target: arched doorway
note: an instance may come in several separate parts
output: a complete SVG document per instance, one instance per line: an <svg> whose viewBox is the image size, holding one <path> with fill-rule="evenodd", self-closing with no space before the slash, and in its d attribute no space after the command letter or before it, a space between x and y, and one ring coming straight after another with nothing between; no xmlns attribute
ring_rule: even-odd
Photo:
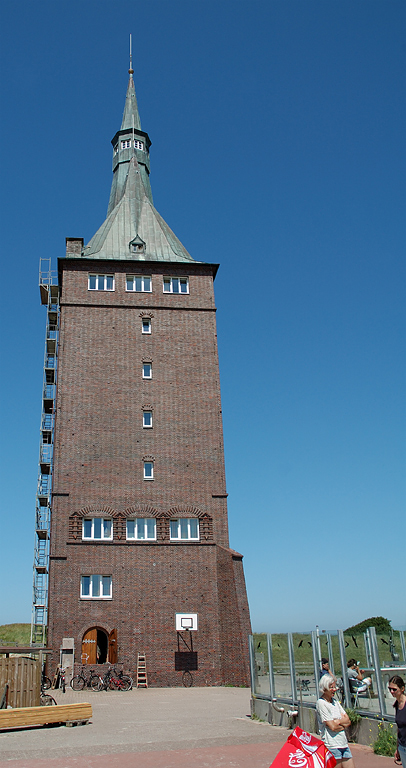
<svg viewBox="0 0 406 768"><path fill-rule="evenodd" d="M82 664L102 664L108 662L113 663L117 663L117 633L115 629L109 634L104 630L98 627L92 627L85 632L82 641L82 649L81 658Z"/></svg>

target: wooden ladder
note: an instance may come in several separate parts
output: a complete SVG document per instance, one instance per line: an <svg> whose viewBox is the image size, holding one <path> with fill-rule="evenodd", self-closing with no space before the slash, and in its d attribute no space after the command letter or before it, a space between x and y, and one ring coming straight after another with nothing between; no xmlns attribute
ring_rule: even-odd
<svg viewBox="0 0 406 768"><path fill-rule="evenodd" d="M138 653L137 668L137 688L142 687L148 688L147 674L146 665L146 658L145 654Z"/></svg>

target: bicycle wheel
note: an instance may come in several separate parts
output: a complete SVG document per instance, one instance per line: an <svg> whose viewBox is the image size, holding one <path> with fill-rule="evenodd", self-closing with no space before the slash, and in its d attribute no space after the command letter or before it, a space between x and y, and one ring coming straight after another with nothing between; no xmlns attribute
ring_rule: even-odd
<svg viewBox="0 0 406 768"><path fill-rule="evenodd" d="M41 687L43 690L47 690L51 688L52 683L49 677L44 676L42 679Z"/></svg>
<svg viewBox="0 0 406 768"><path fill-rule="evenodd" d="M99 676L95 676L91 678L91 689L94 691L100 691L103 689L104 685L102 678Z"/></svg>
<svg viewBox="0 0 406 768"><path fill-rule="evenodd" d="M183 674L182 676L182 680L184 687L191 687L193 684L193 678L190 672L186 670Z"/></svg>
<svg viewBox="0 0 406 768"><path fill-rule="evenodd" d="M70 684L71 688L75 691L79 691L84 689L85 683L85 678L80 675L76 675L71 679Z"/></svg>
<svg viewBox="0 0 406 768"><path fill-rule="evenodd" d="M121 686L122 690L123 690L127 691L132 689L133 685L133 681L131 677L124 675L123 675L118 678L123 685Z"/></svg>
<svg viewBox="0 0 406 768"><path fill-rule="evenodd" d="M49 695L43 694L41 694L40 701L40 705L43 706L48 706L57 705L57 703L53 697Z"/></svg>
<svg viewBox="0 0 406 768"><path fill-rule="evenodd" d="M98 688L97 687L93 688L93 681L95 686L97 686L101 679L100 676L93 672L90 677L89 679L86 683L87 687L91 688L94 690L98 690Z"/></svg>

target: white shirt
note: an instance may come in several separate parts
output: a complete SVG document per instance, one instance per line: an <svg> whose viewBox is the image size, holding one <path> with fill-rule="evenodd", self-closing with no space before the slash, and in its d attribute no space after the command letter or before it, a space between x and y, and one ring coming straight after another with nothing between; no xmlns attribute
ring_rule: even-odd
<svg viewBox="0 0 406 768"><path fill-rule="evenodd" d="M327 747L342 748L347 747L348 743L345 730L334 732L325 725L326 721L339 720L346 713L341 705L334 697L330 703L323 698L319 698L316 703L316 710L321 738Z"/></svg>

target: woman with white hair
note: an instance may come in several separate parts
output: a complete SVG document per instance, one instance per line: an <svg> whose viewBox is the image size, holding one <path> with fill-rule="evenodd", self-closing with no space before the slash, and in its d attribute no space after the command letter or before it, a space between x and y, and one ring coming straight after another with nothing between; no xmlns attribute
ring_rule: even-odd
<svg viewBox="0 0 406 768"><path fill-rule="evenodd" d="M320 698L316 701L316 708L321 738L328 749L335 756L337 768L340 766L347 768L355 768L351 752L349 748L345 730L350 724L350 719L341 705L338 700L334 698L337 688L336 681L334 677L330 675L325 675L320 678L319 687Z"/></svg>

